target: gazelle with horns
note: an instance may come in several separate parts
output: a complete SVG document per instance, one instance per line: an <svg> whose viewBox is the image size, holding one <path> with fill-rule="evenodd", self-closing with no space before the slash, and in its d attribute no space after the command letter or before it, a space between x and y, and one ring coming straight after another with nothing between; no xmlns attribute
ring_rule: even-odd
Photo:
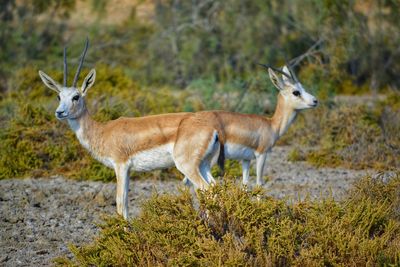
<svg viewBox="0 0 400 267"><path fill-rule="evenodd" d="M90 116L85 103L85 97L89 88L93 86L96 74L93 68L89 73L78 90L76 85L88 47L88 40L86 40L85 48L80 58L80 62L71 87L67 87L67 70L66 51L64 47L64 74L63 87L43 72L39 70L39 75L46 86L58 93L59 105L54 115L60 120L66 120L71 128L75 133L81 144L98 160L107 166L114 169L117 177L117 192L116 196L117 212L127 219L128 214L129 171L147 171L175 166L198 188L203 189L207 188L214 180L210 173L205 168L212 165L213 155L218 155L220 147L216 130L209 128L202 134L198 133L196 125L194 125L184 133L195 137L191 143L186 142L179 128L181 123L194 114L190 113L181 113L167 114L134 118L121 118L103 123L96 122Z"/></svg>
<svg viewBox="0 0 400 267"><path fill-rule="evenodd" d="M244 114L221 111L211 111L199 112L186 120L181 126L182 129L190 129L190 125L195 121L198 125L201 120L205 128L210 127L217 129L219 140L222 148L219 157L223 158L241 160L243 173L243 184L247 184L249 178L250 160L256 159L256 174L257 178L256 183L262 185L263 172L267 155L280 137L285 133L294 120L297 114L300 110L312 108L316 107L318 103L317 99L306 91L292 71L286 66L281 70L265 65L261 65L268 69L270 78L275 86L279 91L276 109L272 118L268 118L258 115ZM190 138L194 138L187 134L186 140L189 142ZM189 182L185 177L184 182Z"/></svg>

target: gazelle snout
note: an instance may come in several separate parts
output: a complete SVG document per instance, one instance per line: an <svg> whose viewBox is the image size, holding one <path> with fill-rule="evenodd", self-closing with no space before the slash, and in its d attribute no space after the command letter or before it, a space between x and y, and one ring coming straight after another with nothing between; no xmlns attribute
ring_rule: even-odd
<svg viewBox="0 0 400 267"><path fill-rule="evenodd" d="M66 117L65 111L64 110L60 111L57 110L55 113L56 117L60 119L64 117Z"/></svg>
<svg viewBox="0 0 400 267"><path fill-rule="evenodd" d="M307 103L311 108L313 108L317 106L318 105L318 101L316 97L308 93L306 94L308 94Z"/></svg>
<svg viewBox="0 0 400 267"><path fill-rule="evenodd" d="M314 108L318 105L318 101L316 97L309 93L301 86L298 88L302 88L300 90L301 93L299 97L302 101L304 103L303 105L301 104L299 105L298 109L309 108ZM304 105L305 104L305 106L302 106Z"/></svg>

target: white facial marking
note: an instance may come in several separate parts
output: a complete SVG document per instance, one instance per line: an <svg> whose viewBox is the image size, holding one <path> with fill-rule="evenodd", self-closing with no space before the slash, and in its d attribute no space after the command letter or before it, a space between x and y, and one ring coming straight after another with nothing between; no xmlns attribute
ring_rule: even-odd
<svg viewBox="0 0 400 267"><path fill-rule="evenodd" d="M283 96L288 107L290 107L295 110L298 110L316 107L318 103L317 99L306 91L300 82L295 82L287 66L284 66L282 70L283 73L280 78L272 69L267 70L269 71L270 78L273 83L279 90L281 95Z"/></svg>
<svg viewBox="0 0 400 267"><path fill-rule="evenodd" d="M317 106L318 102L316 98L305 90L301 83L296 83L294 84L289 82L285 82L284 87L280 92L283 96L288 104L290 106L295 110L300 110L304 109L313 108Z"/></svg>
<svg viewBox="0 0 400 267"><path fill-rule="evenodd" d="M84 107L84 105L82 97L79 91L75 88L71 87L72 88L63 87L60 91L59 95L58 95L60 100L58 108L56 110L55 115L59 120L72 119L79 117Z"/></svg>

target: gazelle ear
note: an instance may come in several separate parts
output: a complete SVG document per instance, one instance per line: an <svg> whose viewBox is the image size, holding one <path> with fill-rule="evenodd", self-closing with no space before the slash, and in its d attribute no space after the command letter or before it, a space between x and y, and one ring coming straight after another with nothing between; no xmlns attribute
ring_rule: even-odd
<svg viewBox="0 0 400 267"><path fill-rule="evenodd" d="M92 69L89 73L85 78L83 83L81 87L81 92L83 96L85 96L87 92L88 89L93 85L95 81L96 73L95 69Z"/></svg>
<svg viewBox="0 0 400 267"><path fill-rule="evenodd" d="M285 73L290 77L292 77L292 75L289 70L287 66L285 65L282 70ZM291 81L288 77L282 74L282 79L284 83L290 83Z"/></svg>
<svg viewBox="0 0 400 267"><path fill-rule="evenodd" d="M280 79L278 75L270 68L268 68L269 75L272 82L274 84L277 89L282 90L283 88L283 84L282 79Z"/></svg>
<svg viewBox="0 0 400 267"><path fill-rule="evenodd" d="M46 74L43 72L39 70L39 75L44 84L49 88L59 93L61 89L61 86L50 77Z"/></svg>

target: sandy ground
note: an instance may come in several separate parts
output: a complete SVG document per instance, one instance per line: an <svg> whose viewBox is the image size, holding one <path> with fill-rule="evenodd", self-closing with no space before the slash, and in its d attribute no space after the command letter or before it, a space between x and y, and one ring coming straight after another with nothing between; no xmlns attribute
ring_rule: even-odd
<svg viewBox="0 0 400 267"><path fill-rule="evenodd" d="M96 224L100 222L103 215L113 215L116 211L114 196L115 192L115 184L107 183L69 180L61 177L34 179L12 179L0 180L0 266L45 266L52 265L52 258L70 254L67 247L69 243L80 244L92 241L98 231ZM269 180L264 186L270 195L277 197L289 197L295 199L302 198L308 195L314 199L331 193L335 198L340 199L355 180L367 173L367 171L357 171L342 169L321 168L317 169L303 162L290 162L286 160L290 147L275 147L267 160L266 173ZM150 197L152 193L177 192L181 185L180 181L139 180L130 182L130 216L137 216L140 202ZM250 182L255 184L255 177Z"/></svg>

